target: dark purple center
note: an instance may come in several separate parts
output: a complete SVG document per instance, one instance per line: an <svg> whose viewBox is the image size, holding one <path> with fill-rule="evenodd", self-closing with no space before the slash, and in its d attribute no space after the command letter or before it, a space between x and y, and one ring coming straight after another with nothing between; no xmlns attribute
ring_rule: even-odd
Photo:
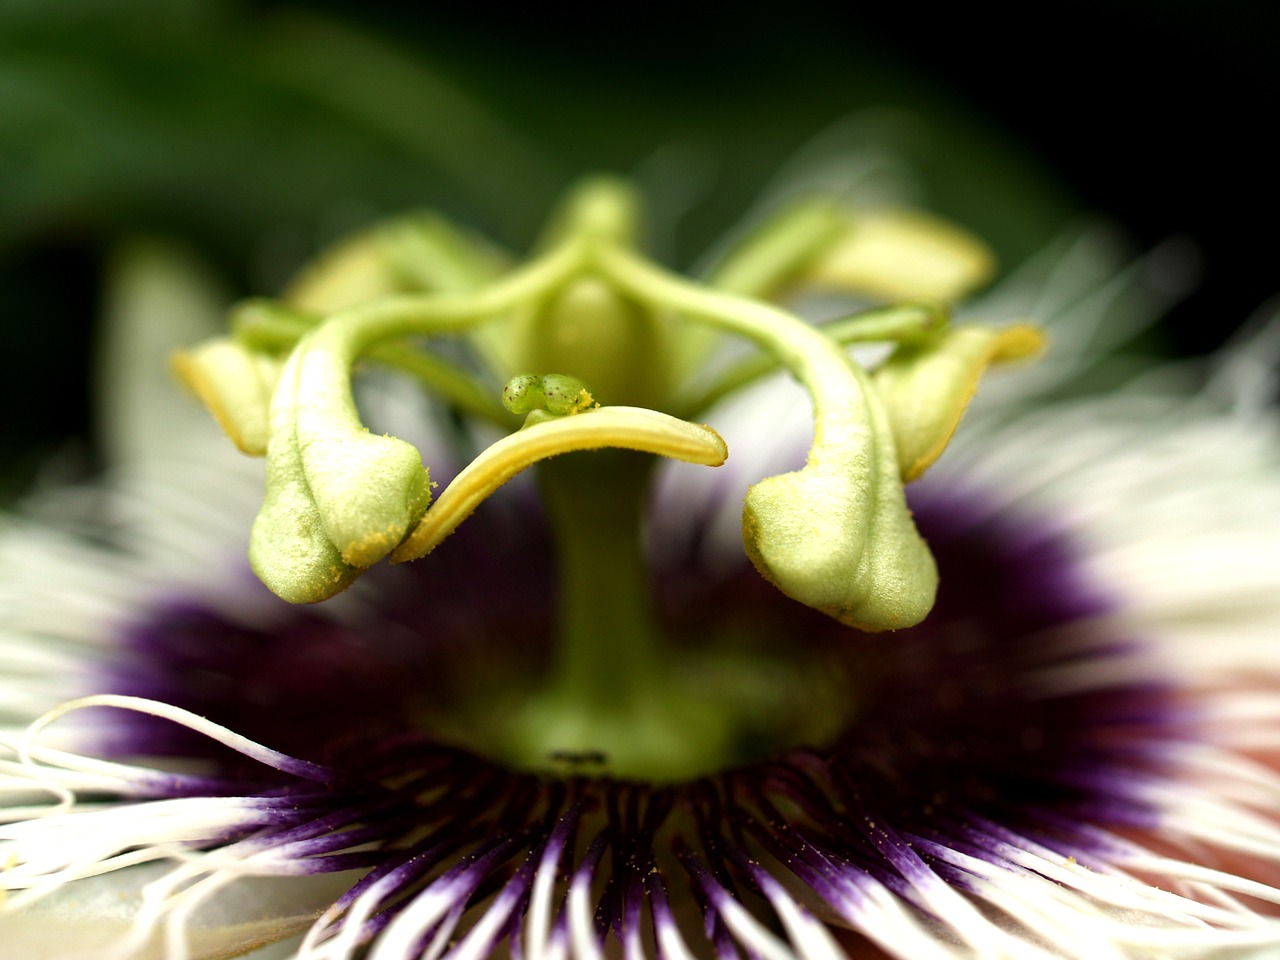
<svg viewBox="0 0 1280 960"><path fill-rule="evenodd" d="M483 837L497 864L472 901L528 873L518 865L569 820L585 827L615 865L598 922L617 925L644 899L660 914L672 876L709 911L719 889L767 891L757 856L783 865L819 897L834 903L833 871L854 887L866 877L897 891L925 869L964 889L967 877L930 850L962 851L999 862L1004 841L1023 837L1069 856L1103 856L1091 828L1149 826L1154 815L1132 786L1161 771L1172 739L1176 706L1166 685L1131 668L1144 656L1139 642L1107 632L1108 597L1084 580L1072 543L1049 523L992 510L979 496L924 492L912 500L917 521L939 561L942 583L936 608L922 626L889 634L860 635L781 596L744 562L732 576L714 578L680 563L655 575L655 596L671 641L685 650L743 643L767 656L819 664L839 680L827 704L843 721L825 742L776 745L744 735L743 763L686 783L661 786L581 777L547 778L517 772L432 738L433 724L501 713L504 691L529 683L545 661L554 603L549 540L539 523L495 526L480 512L435 554L413 566L375 572L358 609L279 608L269 625L187 597L160 604L128 631L110 690L178 704L288 754L346 769L396 787L374 804L364 793L343 815L394 837L412 835L449 849L470 849ZM109 752L216 758L226 775L255 778L260 788L279 775L210 751L206 741L165 722L138 717L112 729ZM387 854L363 854L378 876L407 868L417 854L389 847ZM566 859L565 869L587 869L588 859ZM707 920L712 943L726 932Z"/></svg>
<svg viewBox="0 0 1280 960"><path fill-rule="evenodd" d="M410 565L374 569L353 596L341 598L332 608L287 605L246 574L244 590L253 597L246 610L272 609L270 621L186 596L164 600L126 630L121 661L113 667L109 690L179 705L284 753L318 762L359 765L370 744L424 728L516 677L537 673L549 641L555 590L545 561L551 548L541 523L526 524L518 532L495 528L481 519L467 524L448 541L449 548ZM238 763L202 736L148 717L113 718L111 753L202 758L212 750L220 762Z"/></svg>

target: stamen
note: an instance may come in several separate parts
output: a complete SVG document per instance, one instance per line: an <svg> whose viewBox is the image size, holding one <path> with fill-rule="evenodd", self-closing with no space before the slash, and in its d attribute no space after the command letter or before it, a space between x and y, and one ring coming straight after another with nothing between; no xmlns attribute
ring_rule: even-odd
<svg viewBox="0 0 1280 960"><path fill-rule="evenodd" d="M782 210L757 227L723 259L707 279L715 288L738 295L767 298L775 294L837 239L847 226L847 217L834 202L811 201L792 205Z"/></svg>
<svg viewBox="0 0 1280 960"><path fill-rule="evenodd" d="M1023 324L999 330L973 325L957 327L921 343L903 343L872 375L872 381L884 403L894 437L899 465L904 482L915 480L938 458L949 442L963 414L977 390L980 377L988 364L1031 358L1043 349L1044 337L1036 328Z"/></svg>
<svg viewBox="0 0 1280 960"><path fill-rule="evenodd" d="M390 554L393 563L417 559L429 553L466 519L484 499L518 473L541 460L568 452L612 448L635 450L702 465L719 466L729 455L723 439L708 427L685 422L653 410L616 406L604 407L575 416L545 421L496 441L472 461L443 492L404 542Z"/></svg>
<svg viewBox="0 0 1280 960"><path fill-rule="evenodd" d="M284 296L289 303L305 310L328 313L406 289L445 293L468 292L497 279L506 267L505 258L479 237L437 213L429 211L397 217L366 230L326 250L291 283Z"/></svg>
<svg viewBox="0 0 1280 960"><path fill-rule="evenodd" d="M361 422L350 390L350 358L337 351L329 332L338 328L325 324L304 338L289 358L272 401L266 496L251 536L251 562L270 588L285 583L304 591L319 578L326 585L346 582L390 551L427 506L430 498L428 475L416 447L395 437L370 435ZM297 557L301 552L308 562L300 571Z"/></svg>
<svg viewBox="0 0 1280 960"><path fill-rule="evenodd" d="M818 261L812 264L804 281L813 285L860 291L885 300L923 296L956 301L987 280L995 270L994 256L981 240L953 225L920 212L887 210L863 213L852 217L841 241L828 247Z"/></svg>
<svg viewBox="0 0 1280 960"><path fill-rule="evenodd" d="M361 423L351 390L350 371L357 358L383 341L412 335L459 332L537 297L563 281L582 261L579 244L568 243L474 295L392 297L336 313L301 338L281 373L271 401L266 495L251 537L250 556L255 571L274 592L292 602L317 602L347 588L363 569L390 553L430 502L428 478L417 449L402 440L370 435Z"/></svg>
<svg viewBox="0 0 1280 960"><path fill-rule="evenodd" d="M743 509L743 538L747 552L760 573L791 597L864 630L896 629L918 623L932 607L937 585L936 566L905 505L893 439L887 417L865 374L827 337L790 314L763 303L707 290L663 271L622 250L606 247L595 252L600 270L635 298L674 310L752 340L777 357L806 387L813 403L814 437L805 468L788 474L766 478L749 489Z"/></svg>
<svg viewBox="0 0 1280 960"><path fill-rule="evenodd" d="M193 349L175 354L172 360L173 371L197 396L214 417L227 436L242 452L252 456L265 456L269 434L269 409L271 396L280 375L282 361L270 355L250 350L237 341L227 338L218 338L206 342Z"/></svg>

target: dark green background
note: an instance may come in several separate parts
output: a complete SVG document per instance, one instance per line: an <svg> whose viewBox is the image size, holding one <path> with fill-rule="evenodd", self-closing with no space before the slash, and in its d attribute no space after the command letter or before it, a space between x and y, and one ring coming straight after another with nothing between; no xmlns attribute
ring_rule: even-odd
<svg viewBox="0 0 1280 960"><path fill-rule="evenodd" d="M0 461L18 479L64 440L87 432L87 380L100 269L118 239L143 231L181 238L217 263L237 293L263 292L322 241L373 216L413 206L438 206L517 246L529 240L546 205L572 177L589 170L652 171L696 160L711 184L677 239L675 258L690 259L726 225L793 150L840 116L872 107L924 179L932 204L989 237L1006 263L1014 263L1086 211L1104 211L1126 226L1140 247L1184 235L1200 253L1201 281L1162 330L1166 348L1188 354L1212 348L1277 288L1277 190L1264 136L1276 122L1275 5L1128 0L1026 8L1013 20L980 6L824 4L810 0L732 11L716 6L613 5L595 14L497 8L328 2L307 5L206 0L0 0L0 324L5 360ZM482 107L492 125L461 136L459 94Z"/></svg>

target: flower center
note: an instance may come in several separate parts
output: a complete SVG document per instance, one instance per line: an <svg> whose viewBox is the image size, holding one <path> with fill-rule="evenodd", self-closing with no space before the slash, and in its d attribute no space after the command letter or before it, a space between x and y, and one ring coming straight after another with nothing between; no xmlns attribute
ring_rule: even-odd
<svg viewBox="0 0 1280 960"><path fill-rule="evenodd" d="M820 742L844 724L853 698L809 645L762 655L748 637L674 638L658 616L641 534L655 454L709 468L729 456L725 438L699 421L717 400L764 372L784 367L807 391L812 412L812 440L802 466L751 485L743 500L742 535L746 555L768 583L797 603L862 631L895 630L921 622L936 599L937 567L906 506L903 488L940 455L988 362L1035 353L1040 337L1028 328L947 327L947 307L931 300L881 308L818 329L769 299L805 284L845 286L855 293L955 295L986 269L967 239L937 228L884 229L821 201L781 212L744 240L703 282L677 277L639 254L637 195L614 180L597 180L572 193L529 262L505 271L487 248L435 218L398 228L395 243L369 242L321 264L284 303L254 301L233 315L233 333L179 357L178 368L244 452L266 456L266 493L249 541L251 567L273 592L292 603L315 603L339 594L379 561L418 561L434 551L496 490L522 470L536 466L541 509L552 531L552 557L520 557L519 568L473 574L493 591L532 564L554 566L556 590L548 661L537 680L501 691L499 711L477 696L456 733L477 750L527 770L590 769L615 778L656 781L694 777L800 743ZM364 427L352 390L353 370L367 361L414 375L457 413L487 419L506 431L438 491L428 471L432 452ZM759 354L718 373L706 360L727 337L748 341ZM860 340L888 342L893 353L875 372L854 363L845 347ZM471 365L450 363L429 341L460 337ZM923 270L938 254L959 272ZM498 405L492 381L507 383Z"/></svg>
<svg viewBox="0 0 1280 960"><path fill-rule="evenodd" d="M723 637L708 637L700 644L677 644L655 609L650 571L641 546L642 518L652 465L638 454L611 451L560 458L540 466L540 489L554 529L558 590L554 647L543 684L516 709L493 743L474 745L520 768L605 774L618 778L663 781L691 778L748 761L821 735L818 724L797 724L793 698L824 699L809 671L759 656L746 641L722 646ZM840 727L843 709L821 713L832 732ZM778 681L790 675L799 682L796 689ZM726 650L737 651L732 665L726 662Z"/></svg>

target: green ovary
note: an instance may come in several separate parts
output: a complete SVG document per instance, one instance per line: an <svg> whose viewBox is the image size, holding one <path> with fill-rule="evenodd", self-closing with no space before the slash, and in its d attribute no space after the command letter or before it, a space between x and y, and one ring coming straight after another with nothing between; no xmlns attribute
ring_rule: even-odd
<svg viewBox="0 0 1280 960"><path fill-rule="evenodd" d="M670 362L667 331L658 315L623 296L600 278L587 273L572 280L523 318L518 335L522 343L520 354L524 369L543 371L563 371L583 381L610 403L662 409L669 408L669 378Z"/></svg>

